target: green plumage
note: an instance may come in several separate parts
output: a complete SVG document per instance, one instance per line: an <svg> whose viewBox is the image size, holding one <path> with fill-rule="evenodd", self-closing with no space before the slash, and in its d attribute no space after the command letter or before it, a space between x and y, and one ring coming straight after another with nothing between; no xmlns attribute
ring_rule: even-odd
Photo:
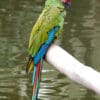
<svg viewBox="0 0 100 100"><path fill-rule="evenodd" d="M62 31L63 26L64 22L64 18L66 14L64 10L64 5L68 4L67 3L67 0L66 2L61 0L47 0L45 4L45 6L41 14L37 20L32 30L29 41L29 51L30 57L26 68L26 72L29 74L33 68L32 80L33 90L32 100L37 100L38 96L38 93L40 78L42 66L41 65L41 60L44 56L48 48L52 42L55 38L55 37L57 38Z"/></svg>
<svg viewBox="0 0 100 100"><path fill-rule="evenodd" d="M32 30L29 43L29 54L33 57L34 57L43 43L45 43L45 42L48 38L48 37L47 33L53 28L56 26L59 26L60 28L56 34L55 33L55 37L58 37L59 33L63 30L62 29L64 23L64 19L65 13L63 3L62 5L61 0L47 0L45 4L45 7L42 12L35 24Z"/></svg>

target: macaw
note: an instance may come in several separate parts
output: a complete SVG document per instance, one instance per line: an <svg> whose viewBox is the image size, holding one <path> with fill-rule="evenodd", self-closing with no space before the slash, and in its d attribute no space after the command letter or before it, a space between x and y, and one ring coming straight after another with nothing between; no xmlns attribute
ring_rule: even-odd
<svg viewBox="0 0 100 100"><path fill-rule="evenodd" d="M30 36L29 45L29 60L26 68L26 72L29 74L32 70L33 68L32 79L33 91L32 100L37 100L38 96L39 85L40 81L42 67L42 63L41 61L45 55L49 46L51 45L54 40L58 37L62 30L64 22L64 18L66 14L65 13L65 9L63 8L68 7L69 4L70 6L70 0L46 0L44 9L43 10L41 14L37 20L33 28Z"/></svg>

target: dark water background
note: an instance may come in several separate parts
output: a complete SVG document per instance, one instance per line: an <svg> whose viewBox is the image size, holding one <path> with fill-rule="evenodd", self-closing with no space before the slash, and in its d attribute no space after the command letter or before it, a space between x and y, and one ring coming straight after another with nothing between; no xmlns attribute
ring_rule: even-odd
<svg viewBox="0 0 100 100"><path fill-rule="evenodd" d="M32 87L31 86L31 79L32 78L28 79L25 72L25 68L27 61L28 53L27 53L29 34L35 21L41 12L42 9L44 4L44 0L0 0L0 100L31 100ZM66 18L65 22L64 31L62 35L62 39L60 40L59 41L61 45L64 49L70 53L83 63L90 66L99 71L100 71L100 0L72 0L72 6L70 10L68 11L68 15ZM63 75L61 74L51 66L47 64L46 63L43 69L41 87L39 93L39 99L42 100L100 100L100 96L97 95L93 92L73 82Z"/></svg>

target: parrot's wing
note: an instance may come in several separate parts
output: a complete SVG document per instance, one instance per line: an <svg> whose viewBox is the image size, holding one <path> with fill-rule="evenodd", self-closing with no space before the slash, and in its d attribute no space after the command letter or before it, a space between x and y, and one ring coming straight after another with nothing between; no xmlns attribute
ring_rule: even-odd
<svg viewBox="0 0 100 100"><path fill-rule="evenodd" d="M32 30L29 42L29 53L33 58L35 56L42 44L46 43L45 42L48 38L48 34L47 34L50 30L56 26L60 26L59 25L61 18L60 19L61 15L61 12L58 8L54 7L50 8L52 7L47 7L49 8L45 8L42 13L39 17L34 26Z"/></svg>

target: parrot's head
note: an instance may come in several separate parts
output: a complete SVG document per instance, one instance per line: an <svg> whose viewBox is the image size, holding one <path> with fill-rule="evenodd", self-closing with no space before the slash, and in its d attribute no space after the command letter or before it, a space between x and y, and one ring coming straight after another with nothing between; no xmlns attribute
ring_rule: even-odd
<svg viewBox="0 0 100 100"><path fill-rule="evenodd" d="M71 0L62 0L60 1L64 4L65 8L69 8L71 5Z"/></svg>

